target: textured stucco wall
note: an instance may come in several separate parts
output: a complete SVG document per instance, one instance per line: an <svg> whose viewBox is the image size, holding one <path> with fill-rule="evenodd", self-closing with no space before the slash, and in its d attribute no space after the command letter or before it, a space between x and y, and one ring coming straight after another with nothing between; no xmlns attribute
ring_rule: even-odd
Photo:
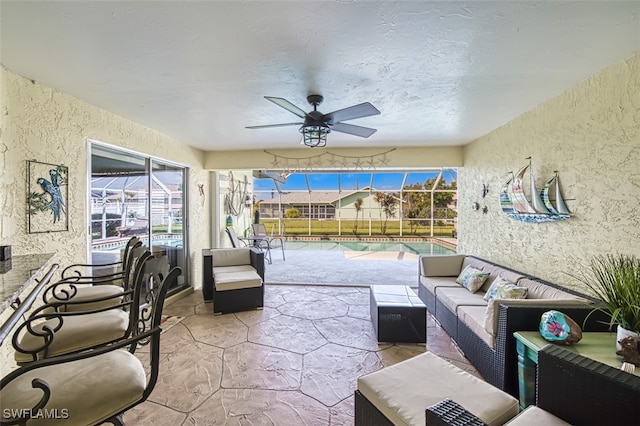
<svg viewBox="0 0 640 426"><path fill-rule="evenodd" d="M640 254L640 54L610 67L498 129L466 146L464 152L464 166L459 175L460 198L459 207L459 252L473 254L489 259L570 288L581 289L579 283L567 274L574 274L594 255L611 253ZM530 155L533 159L533 167L538 188L558 169L564 197L573 216L569 220L552 223L528 224L512 220L500 211L499 193L510 172L525 164ZM470 207L475 200L489 208L487 215ZM489 193L484 200L481 195L483 182L489 185Z"/></svg>
<svg viewBox="0 0 640 426"><path fill-rule="evenodd" d="M94 140L174 162L189 167L189 232L191 272L191 283L197 288L201 284L201 249L210 245L209 207L198 194L198 182L203 184L207 200L211 191L207 172L202 167L204 155L202 151L192 148L155 131L120 117L68 95L24 78L0 66L0 109L1 118L0 153L0 244L10 244L14 255L44 252L58 252L58 261L62 266L79 261L85 261L87 257L87 140ZM67 204L69 215L69 231L40 234L27 234L26 183L26 160L35 160L48 163L66 165L69 169L69 197Z"/></svg>

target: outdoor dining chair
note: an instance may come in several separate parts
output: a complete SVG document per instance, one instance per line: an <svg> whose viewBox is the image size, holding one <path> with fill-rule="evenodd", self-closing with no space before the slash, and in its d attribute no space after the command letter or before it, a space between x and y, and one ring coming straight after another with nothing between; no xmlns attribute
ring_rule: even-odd
<svg viewBox="0 0 640 426"><path fill-rule="evenodd" d="M282 252L283 262L285 259L284 242L282 237L276 236L271 235L267 232L266 227L263 223L256 223L252 225L253 236L262 246L266 251L268 262L272 264L271 249L276 248L281 248Z"/></svg>

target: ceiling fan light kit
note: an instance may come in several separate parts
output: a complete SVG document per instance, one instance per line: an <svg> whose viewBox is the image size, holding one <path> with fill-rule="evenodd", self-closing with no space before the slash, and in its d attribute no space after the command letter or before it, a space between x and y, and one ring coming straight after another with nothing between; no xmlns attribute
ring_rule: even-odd
<svg viewBox="0 0 640 426"><path fill-rule="evenodd" d="M302 143L309 147L326 147L327 136L332 130L357 136L367 138L377 131L375 129L344 123L342 121L350 120L380 114L380 111L376 109L373 105L367 102L349 107L326 114L317 111L317 106L322 103L323 99L322 95L312 94L307 96L307 100L315 109L307 113L305 111L283 98L265 96L266 99L285 109L303 119L305 122L276 124L256 126L247 126L248 129L266 128L295 125L300 125L299 131L302 135Z"/></svg>
<svg viewBox="0 0 640 426"><path fill-rule="evenodd" d="M322 147L326 146L326 142L327 136L331 131L328 125L324 125L303 125L299 130L303 137L302 142L305 145L309 147Z"/></svg>

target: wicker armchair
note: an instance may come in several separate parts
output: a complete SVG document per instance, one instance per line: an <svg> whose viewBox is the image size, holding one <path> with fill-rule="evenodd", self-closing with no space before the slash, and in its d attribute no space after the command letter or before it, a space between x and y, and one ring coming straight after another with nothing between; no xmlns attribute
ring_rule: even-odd
<svg viewBox="0 0 640 426"><path fill-rule="evenodd" d="M213 310L215 314L235 312L263 307L264 299L264 253L255 247L247 248L231 248L203 249L203 297L206 302L213 302Z"/></svg>

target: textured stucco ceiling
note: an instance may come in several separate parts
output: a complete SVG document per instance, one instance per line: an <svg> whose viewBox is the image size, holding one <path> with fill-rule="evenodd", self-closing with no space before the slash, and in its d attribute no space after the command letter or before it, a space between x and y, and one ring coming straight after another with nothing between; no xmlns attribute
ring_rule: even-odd
<svg viewBox="0 0 640 426"><path fill-rule="evenodd" d="M369 140L334 132L329 135L328 147L461 145L480 137L606 67L640 51L640 1L445 1L441 2L411 1L16 1L0 1L1 63L12 71L205 150L300 148L297 127L248 130L245 126L297 121L294 115L263 99L263 95L284 97L308 112L307 93L321 93L326 100L318 109L325 113L369 100L382 114L348 122L379 129Z"/></svg>

